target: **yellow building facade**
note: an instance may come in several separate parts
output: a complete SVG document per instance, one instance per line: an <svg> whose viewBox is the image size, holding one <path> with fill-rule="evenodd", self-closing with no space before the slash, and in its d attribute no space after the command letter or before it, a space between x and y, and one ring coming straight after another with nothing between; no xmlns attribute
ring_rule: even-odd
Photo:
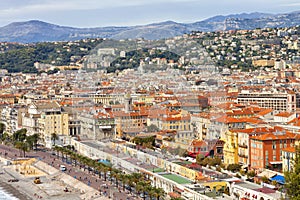
<svg viewBox="0 0 300 200"><path fill-rule="evenodd" d="M227 130L225 133L225 138L222 138L222 141L223 139L225 143L223 151L224 157L224 164L226 165L233 164L237 164L238 162L238 135L236 132Z"/></svg>
<svg viewBox="0 0 300 200"><path fill-rule="evenodd" d="M51 139L51 134L56 133L54 134L61 135L69 135L69 127L68 122L69 120L68 113L66 113L58 111L59 112L45 112L41 113L41 117L42 118L38 119L39 132L43 138L47 138L48 141L49 139L50 137Z"/></svg>

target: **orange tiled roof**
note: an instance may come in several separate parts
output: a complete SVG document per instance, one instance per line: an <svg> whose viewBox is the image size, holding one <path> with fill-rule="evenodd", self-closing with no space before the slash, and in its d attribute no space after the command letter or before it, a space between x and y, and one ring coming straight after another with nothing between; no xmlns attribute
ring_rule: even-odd
<svg viewBox="0 0 300 200"><path fill-rule="evenodd" d="M285 129L281 127L258 127L256 128L243 129L237 130L231 130L233 131L241 133L254 134L270 133L272 133L276 131L285 131Z"/></svg>
<svg viewBox="0 0 300 200"><path fill-rule="evenodd" d="M289 117L295 113L285 112L281 112L277 114L274 116L283 117Z"/></svg>
<svg viewBox="0 0 300 200"><path fill-rule="evenodd" d="M296 152L296 149L294 145L293 147L291 146L289 147L285 147L287 148L282 149L282 151L294 153Z"/></svg>
<svg viewBox="0 0 300 200"><path fill-rule="evenodd" d="M204 141L202 140L201 140L194 140L191 142L191 146L198 147L203 146L208 144Z"/></svg>
<svg viewBox="0 0 300 200"><path fill-rule="evenodd" d="M296 134L286 131L285 133L279 134L269 133L263 134L256 136L252 136L249 138L262 141L270 140L274 140L289 139L299 139L300 137L300 135Z"/></svg>
<svg viewBox="0 0 300 200"><path fill-rule="evenodd" d="M261 111L257 113L257 115L262 116L266 115L272 112L274 110L272 109L265 109L261 110Z"/></svg>
<svg viewBox="0 0 300 200"><path fill-rule="evenodd" d="M288 122L288 124L295 126L300 126L300 117L296 118L294 118L294 119Z"/></svg>

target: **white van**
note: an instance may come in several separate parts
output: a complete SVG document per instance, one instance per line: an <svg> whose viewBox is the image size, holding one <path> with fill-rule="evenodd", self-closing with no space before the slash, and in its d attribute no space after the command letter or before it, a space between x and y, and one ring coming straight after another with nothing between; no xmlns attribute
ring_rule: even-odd
<svg viewBox="0 0 300 200"><path fill-rule="evenodd" d="M62 171L66 171L66 169L67 169L65 165L60 165L60 170Z"/></svg>

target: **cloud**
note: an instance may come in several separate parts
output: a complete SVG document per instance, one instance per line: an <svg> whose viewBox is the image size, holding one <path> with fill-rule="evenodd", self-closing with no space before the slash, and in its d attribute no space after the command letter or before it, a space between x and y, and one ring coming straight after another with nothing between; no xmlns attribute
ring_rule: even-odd
<svg viewBox="0 0 300 200"><path fill-rule="evenodd" d="M25 0L23 1L17 1L21 4L11 3L12 4L6 3L3 7L2 5L3 9L0 9L1 12L8 13L20 14L28 12L46 12L57 11L64 10L62 11L79 10L102 9L108 8L119 7L125 7L138 6L150 4L174 3L182 2L183 3L192 2L196 2L196 0L150 0L152 1L144 0L112 0L108 1L90 0L84 0L86 1L80 0L48 0L44 1L36 0Z"/></svg>
<svg viewBox="0 0 300 200"><path fill-rule="evenodd" d="M281 4L281 6L288 7L299 7L300 5L300 3L287 3L285 4Z"/></svg>

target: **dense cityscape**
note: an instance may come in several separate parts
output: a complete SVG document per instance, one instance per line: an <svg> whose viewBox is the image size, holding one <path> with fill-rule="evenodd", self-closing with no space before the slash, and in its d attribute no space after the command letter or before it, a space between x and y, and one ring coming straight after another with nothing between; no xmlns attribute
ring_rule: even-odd
<svg viewBox="0 0 300 200"><path fill-rule="evenodd" d="M244 200L257 200L300 199L299 183L300 105L300 28L296 25L291 27L259 28L249 30L195 31L166 39L150 40L144 38L128 39L90 38L68 41L26 43L0 42L0 145L1 175L0 187L10 192L18 199L98 199L131 200L135 199L152 200L156 199L185 200L235 199Z"/></svg>

